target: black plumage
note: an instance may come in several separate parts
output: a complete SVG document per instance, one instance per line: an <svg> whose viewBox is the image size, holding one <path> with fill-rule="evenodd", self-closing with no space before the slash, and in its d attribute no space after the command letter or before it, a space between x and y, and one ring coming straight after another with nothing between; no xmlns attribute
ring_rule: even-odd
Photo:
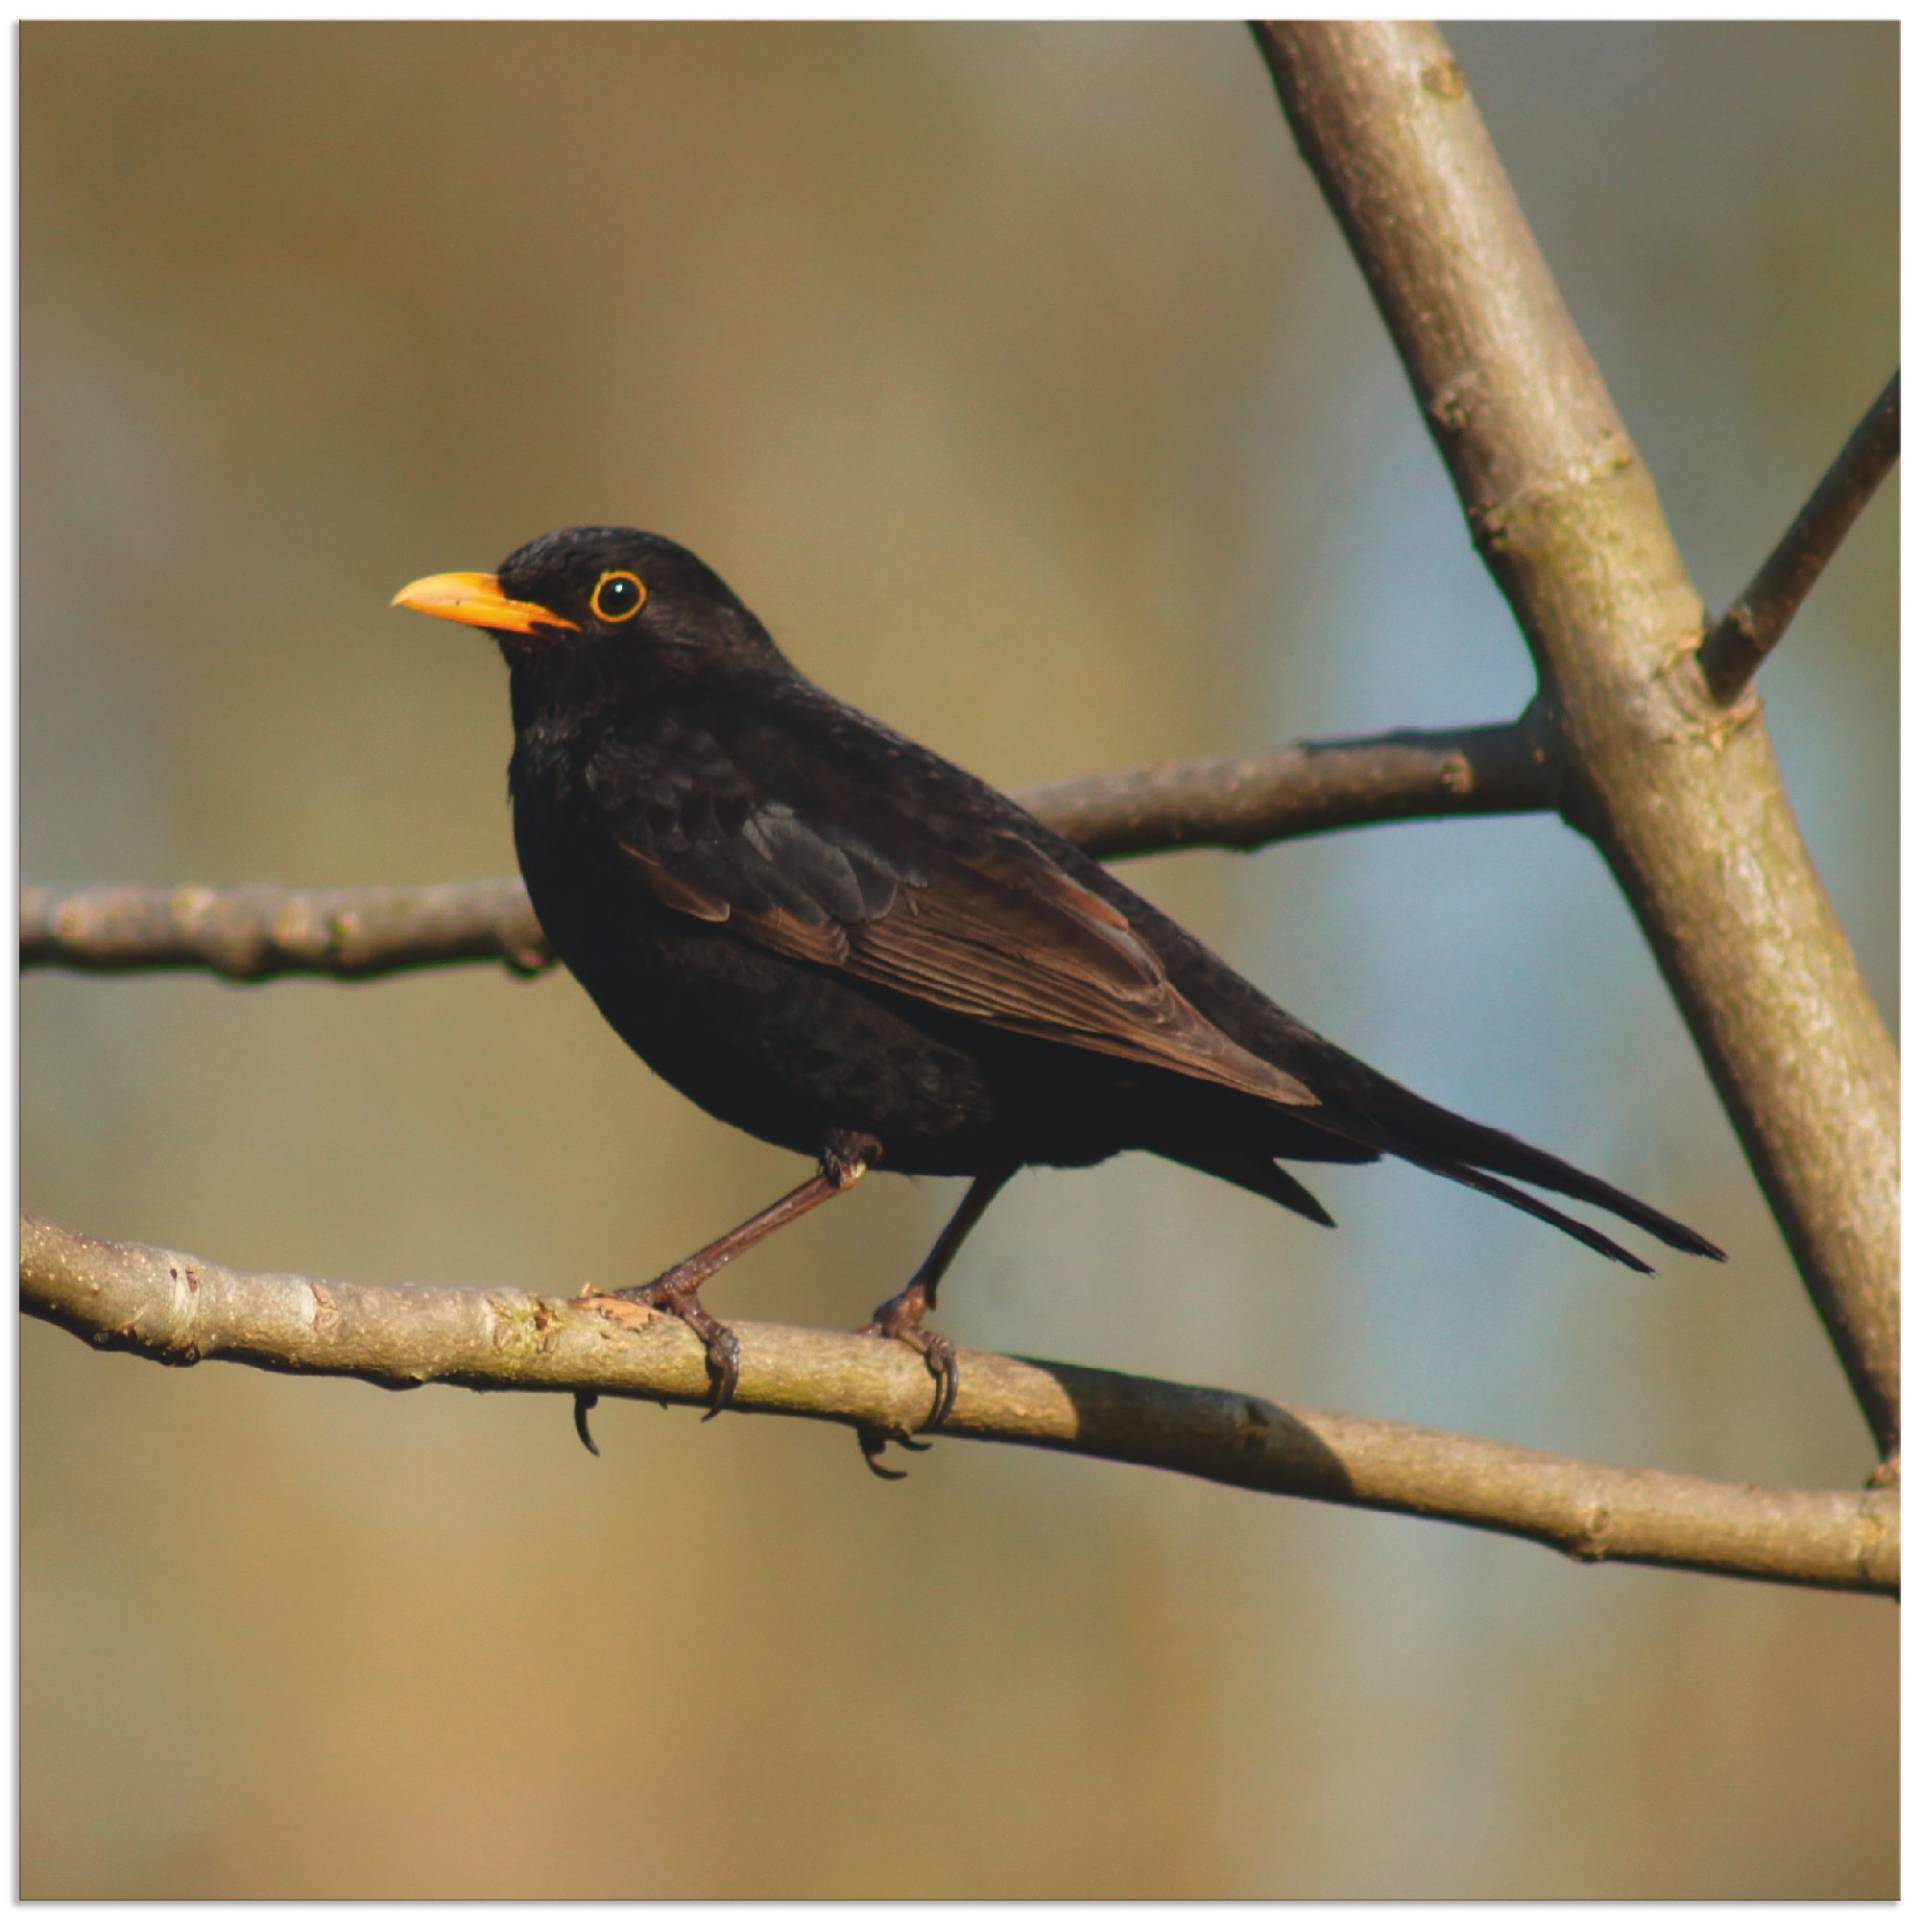
<svg viewBox="0 0 1920 1920"><path fill-rule="evenodd" d="M1722 1257L1703 1236L1551 1154L1423 1100L1304 1026L1122 882L996 790L806 681L719 576L674 542L634 530L576 527L529 542L490 575L438 575L403 590L396 603L492 631L509 665L515 740L509 778L519 860L541 926L613 1027L654 1069L714 1116L816 1159L821 1171L791 1195L632 1295L681 1314L708 1342L719 1408L732 1389L736 1347L700 1302L699 1285L734 1253L875 1169L974 1178L974 1188L920 1271L871 1324L925 1352L939 1382L931 1426L952 1404L952 1348L920 1324L947 1263L998 1187L1022 1165L1086 1166L1135 1148L1211 1173L1330 1226L1321 1204L1277 1162L1364 1162L1391 1155L1504 1200L1640 1272L1642 1259L1513 1181L1605 1209L1679 1250Z"/></svg>

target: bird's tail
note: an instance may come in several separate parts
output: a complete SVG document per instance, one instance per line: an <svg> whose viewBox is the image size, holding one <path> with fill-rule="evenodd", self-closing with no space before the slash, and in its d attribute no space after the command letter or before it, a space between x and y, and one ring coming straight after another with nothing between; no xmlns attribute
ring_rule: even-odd
<svg viewBox="0 0 1920 1920"><path fill-rule="evenodd" d="M1510 1183L1517 1181L1602 1208L1679 1250L1723 1261L1725 1252L1697 1232L1607 1182L1509 1134L1457 1115L1351 1060L1356 1075L1318 1109L1289 1109L1289 1117L1487 1194L1552 1225L1596 1251L1639 1272L1651 1272L1650 1266L1606 1235Z"/></svg>

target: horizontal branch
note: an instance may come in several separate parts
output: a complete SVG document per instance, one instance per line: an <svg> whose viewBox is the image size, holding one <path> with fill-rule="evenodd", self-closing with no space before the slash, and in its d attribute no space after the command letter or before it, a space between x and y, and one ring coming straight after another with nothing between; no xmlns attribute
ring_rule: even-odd
<svg viewBox="0 0 1920 1920"><path fill-rule="evenodd" d="M1868 1593L1898 1593L1898 1492L1816 1492L1726 1484L1680 1474L1602 1466L1457 1434L1278 1405L1250 1395L966 1350L947 1433L1178 1471L1234 1487L1449 1521L1533 1540L1583 1561L1627 1561ZM21 1233L22 1308L95 1344L177 1365L214 1357L279 1371L353 1378L396 1389L430 1383L704 1403L709 1386L701 1344L679 1321L605 1300L545 1297L516 1290L369 1289L291 1275L235 1273L193 1256L91 1239L26 1214ZM852 1335L734 1322L741 1346L738 1410L819 1419L895 1434L913 1431L930 1408L931 1382L919 1358L896 1345Z"/></svg>
<svg viewBox="0 0 1920 1920"><path fill-rule="evenodd" d="M293 890L274 887L23 889L20 902L21 966L103 972L192 969L249 982L295 973L352 979L456 962L491 961L528 974L550 963L551 955L518 880L415 888ZM1524 812L1551 804L1547 770L1523 725L1404 732L1221 759L1177 762L1029 790L1022 799L1066 836L1102 857L1189 846L1242 847L1365 823L1469 813Z"/></svg>
<svg viewBox="0 0 1920 1920"><path fill-rule="evenodd" d="M1899 375L1897 370L1867 414L1863 417L1801 511L1742 594L1730 606L1702 645L1699 664L1712 696L1723 705L1735 703L1782 635L1860 514L1898 458L1900 437Z"/></svg>
<svg viewBox="0 0 1920 1920"><path fill-rule="evenodd" d="M1531 729L1520 722L1460 729L1403 729L1372 736L1322 740L1240 756L1175 762L1026 789L1015 796L1047 824L1097 858L1109 858L1197 846L1247 850L1277 841L1355 826L1461 815L1539 811L1554 804L1546 758Z"/></svg>
<svg viewBox="0 0 1920 1920"><path fill-rule="evenodd" d="M21 968L50 967L96 972L196 970L250 983L292 973L357 979L458 962L487 961L530 975L550 965L552 957L520 881L500 880L427 886L325 889L108 886L76 889L23 886L20 899Z"/></svg>

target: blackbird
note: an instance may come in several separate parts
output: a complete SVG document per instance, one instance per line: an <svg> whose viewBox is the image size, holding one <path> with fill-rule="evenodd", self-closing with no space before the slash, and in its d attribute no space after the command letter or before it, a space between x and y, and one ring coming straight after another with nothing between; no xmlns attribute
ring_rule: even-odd
<svg viewBox="0 0 1920 1920"><path fill-rule="evenodd" d="M1002 793L817 687L788 662L757 618L706 564L664 536L584 526L541 536L510 555L495 574L443 574L413 582L393 604L490 631L507 661L515 739L508 775L519 863L541 927L614 1029L654 1070L715 1117L816 1160L818 1172L780 1200L650 1282L620 1294L679 1315L706 1344L716 1413L735 1390L738 1343L701 1303L701 1283L746 1247L855 1183L867 1171L971 1177L972 1185L923 1263L864 1330L904 1341L923 1355L936 1381L930 1429L950 1412L958 1374L950 1342L921 1324L962 1241L1009 1178L1024 1165L1087 1166L1136 1148L1219 1177L1330 1227L1332 1217L1280 1161L1357 1163L1392 1156L1500 1199L1641 1273L1647 1264L1598 1230L1510 1183L1513 1179L1605 1209L1677 1249L1723 1259L1699 1233L1545 1151L1423 1099L1304 1026L1157 909Z"/></svg>

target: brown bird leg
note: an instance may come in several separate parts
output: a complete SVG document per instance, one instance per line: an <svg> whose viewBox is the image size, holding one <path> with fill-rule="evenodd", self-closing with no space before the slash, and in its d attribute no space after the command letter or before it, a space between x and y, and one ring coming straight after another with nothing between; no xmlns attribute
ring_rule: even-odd
<svg viewBox="0 0 1920 1920"><path fill-rule="evenodd" d="M737 1384L739 1349L735 1334L706 1310L698 1295L701 1285L734 1257L827 1200L851 1188L880 1156L879 1144L868 1136L834 1133L822 1153L819 1172L796 1189L644 1285L614 1290L613 1296L672 1312L693 1330L706 1347L709 1372L714 1378L713 1396L705 1418L711 1419L729 1404Z"/></svg>
<svg viewBox="0 0 1920 1920"><path fill-rule="evenodd" d="M937 1286L962 1244L994 1198L1018 1169L1005 1166L978 1175L925 1259L907 1285L875 1310L872 1318L860 1332L900 1340L922 1354L936 1382L934 1406L920 1431L936 1430L950 1414L957 1389L957 1363L952 1342L943 1335L925 1330L920 1323L934 1307Z"/></svg>

